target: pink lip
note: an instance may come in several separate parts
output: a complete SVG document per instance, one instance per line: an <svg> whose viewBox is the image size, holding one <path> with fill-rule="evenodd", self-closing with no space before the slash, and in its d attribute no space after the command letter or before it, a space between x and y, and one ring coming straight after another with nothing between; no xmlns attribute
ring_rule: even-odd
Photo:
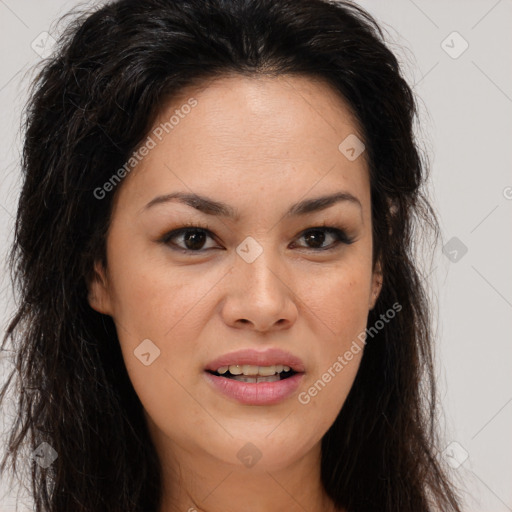
<svg viewBox="0 0 512 512"><path fill-rule="evenodd" d="M205 370L215 371L222 366L239 365L271 366L280 364L288 366L298 373L305 371L304 364L300 358L280 349L271 348L264 351L257 351L253 349L245 349L233 352L222 356L207 364Z"/></svg>
<svg viewBox="0 0 512 512"><path fill-rule="evenodd" d="M217 390L229 398L233 399L240 403L248 405L270 405L279 403L292 395L298 388L304 376L305 366L301 359L285 351L273 348L262 351L258 351L251 349L246 349L233 352L220 357L211 362L206 366L204 374L208 382ZM281 364L289 367L297 373L285 379L274 382L250 383L242 382L209 373L209 371L215 371L222 366L239 365L269 366Z"/></svg>
<svg viewBox="0 0 512 512"><path fill-rule="evenodd" d="M215 375L208 372L204 372L205 377L214 388L222 393L226 396L246 405L270 405L279 403L292 395L297 389L304 376L304 373L298 373L286 379L274 382L252 383L246 383Z"/></svg>

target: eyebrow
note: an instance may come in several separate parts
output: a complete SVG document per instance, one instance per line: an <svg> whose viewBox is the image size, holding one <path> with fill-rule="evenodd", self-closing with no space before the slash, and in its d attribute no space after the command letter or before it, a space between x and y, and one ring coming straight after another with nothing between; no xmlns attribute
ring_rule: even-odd
<svg viewBox="0 0 512 512"><path fill-rule="evenodd" d="M142 210L146 210L156 205L175 201L185 204L197 210L209 215L225 217L236 221L241 217L238 211L225 203L203 196L193 193L174 192L169 194L158 196L151 200ZM299 216L304 215L326 209L340 202L346 202L358 205L362 211L362 205L358 198L347 192L342 191L333 194L304 200L292 205L286 213L284 217Z"/></svg>

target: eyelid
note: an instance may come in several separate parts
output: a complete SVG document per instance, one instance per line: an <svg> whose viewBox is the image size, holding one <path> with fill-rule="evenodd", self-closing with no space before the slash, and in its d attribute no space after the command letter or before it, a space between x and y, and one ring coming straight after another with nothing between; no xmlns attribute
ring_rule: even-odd
<svg viewBox="0 0 512 512"><path fill-rule="evenodd" d="M203 224L200 222L185 222L178 228L173 229L167 232L158 239L159 242L168 243L169 240L187 231L192 230L203 231L207 233L211 238L215 238L214 234L211 230L208 224ZM200 252L198 251L190 251L193 252Z"/></svg>
<svg viewBox="0 0 512 512"><path fill-rule="evenodd" d="M350 236L344 228L333 226L335 225L327 225L316 225L310 228L305 229L299 234L297 238L301 238L302 236L310 231L322 231L336 236L338 244L350 245L356 241L355 236ZM322 250L326 250L329 248L319 249L309 248L305 248L317 252ZM337 243L333 248L334 250L337 246Z"/></svg>

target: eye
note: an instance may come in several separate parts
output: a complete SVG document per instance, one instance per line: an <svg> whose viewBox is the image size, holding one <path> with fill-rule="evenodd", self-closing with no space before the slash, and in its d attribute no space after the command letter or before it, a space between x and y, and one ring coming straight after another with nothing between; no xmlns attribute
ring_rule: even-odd
<svg viewBox="0 0 512 512"><path fill-rule="evenodd" d="M321 226L310 228L303 232L299 238L304 238L308 244L313 244L308 248L316 251L323 251L336 249L340 243L348 245L353 243L355 240L347 235L344 230L330 226ZM334 237L334 242L324 248L322 246L328 236Z"/></svg>
<svg viewBox="0 0 512 512"><path fill-rule="evenodd" d="M213 238L213 233L210 231L208 226L200 226L189 224L187 226L171 231L163 236L160 241L171 246L177 246L172 240L181 238L185 247L179 245L175 248L177 250L181 249L186 252L200 252L208 249L203 249L203 245L208 237Z"/></svg>
<svg viewBox="0 0 512 512"><path fill-rule="evenodd" d="M204 248L204 244L208 238L214 239L214 235L210 230L208 226L201 226L189 224L189 225L174 230L164 235L159 241L165 244L171 246L172 249L199 253L213 248ZM304 248L316 251L323 251L336 249L340 243L348 245L353 243L355 240L347 235L344 230L330 226L320 226L306 229L297 239L304 238L310 246ZM329 236L334 240L330 245L323 247L323 245ZM179 245L173 241L181 239L183 245Z"/></svg>

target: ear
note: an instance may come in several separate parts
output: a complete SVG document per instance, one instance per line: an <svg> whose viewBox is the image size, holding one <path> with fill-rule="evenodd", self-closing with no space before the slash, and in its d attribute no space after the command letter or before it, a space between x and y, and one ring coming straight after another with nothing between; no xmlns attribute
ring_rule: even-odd
<svg viewBox="0 0 512 512"><path fill-rule="evenodd" d="M372 310L374 308L381 291L382 287L383 279L382 269L380 260L376 263L372 278L372 283L370 295L369 300L369 310Z"/></svg>
<svg viewBox="0 0 512 512"><path fill-rule="evenodd" d="M104 267L97 261L94 266L94 276L88 287L88 302L92 309L102 314L112 315L112 309L110 293Z"/></svg>

